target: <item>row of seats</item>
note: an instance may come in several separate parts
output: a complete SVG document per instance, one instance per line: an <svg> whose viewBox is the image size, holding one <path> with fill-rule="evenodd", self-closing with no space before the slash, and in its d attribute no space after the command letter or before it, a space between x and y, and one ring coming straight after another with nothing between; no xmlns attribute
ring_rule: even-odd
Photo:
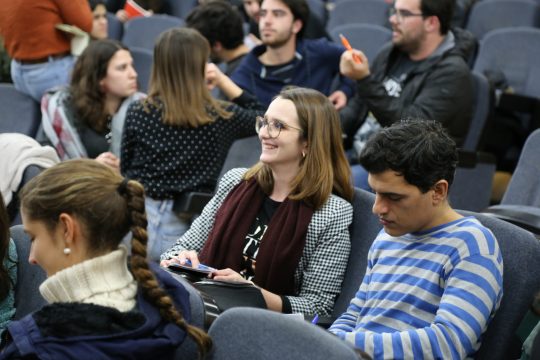
<svg viewBox="0 0 540 360"><path fill-rule="evenodd" d="M498 240L505 266L504 296L500 308L485 334L477 359L508 359L510 355L518 354L520 349L514 347L513 336L521 320L527 311L536 290L540 288L540 279L534 271L524 271L524 264L530 269L540 269L540 243L531 233L507 222L482 214L464 211L460 211L464 216L474 215L487 227L493 231ZM274 352L263 355L269 358L275 358L286 349L298 346L297 340L302 327L296 326L297 322L285 320L282 315L252 310L232 309L230 313L218 318L210 327L210 333L213 337L215 346L214 359L230 358L230 349L245 349L245 338L236 331L229 331L237 323L236 319L251 318L242 324L247 327L251 345L246 348L261 349L252 345L258 342ZM351 227L351 250L346 275L332 315L336 317L343 313L357 290L365 272L368 252L370 245L382 226L371 213L375 195L356 188L353 203L354 215ZM38 291L39 284L45 279L45 275L39 267L31 265L27 262L30 241L20 226L11 227L11 235L16 243L19 258L18 279L15 291L16 320L37 309L45 303ZM173 274L189 290L193 324L203 327L205 323L205 307L201 295L181 277ZM196 352L194 344L189 341L178 351L178 358L192 358ZM328 341L321 331L314 329L312 341ZM250 350L246 353L235 353L236 359L249 359ZM326 359L328 354L313 354L314 359ZM268 341L275 344L284 334L288 335L279 341L279 346L269 346ZM280 333L271 323L281 323ZM336 352L347 354L347 350L337 347ZM303 344L301 351L313 352ZM260 319L260 323L253 319ZM267 330L261 333L262 328ZM269 318L268 322L263 320Z"/></svg>
<svg viewBox="0 0 540 360"><path fill-rule="evenodd" d="M468 30L472 32L477 39L481 39L490 31L499 28L525 26L536 27L540 27L540 5L534 0L485 0L474 3L464 27ZM334 8L328 15L327 29L330 33L335 27L352 23L366 23L389 27L388 17L388 13L391 3L381 0L344 0L336 3Z"/></svg>

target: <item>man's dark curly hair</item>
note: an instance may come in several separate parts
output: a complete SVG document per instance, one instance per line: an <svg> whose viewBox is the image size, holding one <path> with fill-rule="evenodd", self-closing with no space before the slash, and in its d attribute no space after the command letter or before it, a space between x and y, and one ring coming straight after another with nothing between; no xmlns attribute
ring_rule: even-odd
<svg viewBox="0 0 540 360"><path fill-rule="evenodd" d="M187 27L193 28L199 31L208 41L212 47L218 40L225 49L232 50L243 44L244 35L243 28L243 22L242 17L239 11L227 2L222 0L212 0L198 6L190 13L186 19L186 23Z"/></svg>
<svg viewBox="0 0 540 360"><path fill-rule="evenodd" d="M408 183L417 187L424 193L431 189L436 182L443 179L447 181L450 187L453 181L458 159L456 144L444 129L440 122L420 120L403 120L381 130L369 139L359 158L359 162L369 173L376 174L389 170L395 171L404 177Z"/></svg>

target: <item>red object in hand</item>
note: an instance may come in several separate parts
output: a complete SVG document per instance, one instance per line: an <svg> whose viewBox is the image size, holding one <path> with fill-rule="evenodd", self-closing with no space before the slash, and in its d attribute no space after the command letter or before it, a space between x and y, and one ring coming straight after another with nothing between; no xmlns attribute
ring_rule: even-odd
<svg viewBox="0 0 540 360"><path fill-rule="evenodd" d="M341 41L343 45L346 49L352 53L353 58L354 62L359 64L363 62L362 61L358 54L354 53L352 48L349 42L346 37L342 34L339 34Z"/></svg>

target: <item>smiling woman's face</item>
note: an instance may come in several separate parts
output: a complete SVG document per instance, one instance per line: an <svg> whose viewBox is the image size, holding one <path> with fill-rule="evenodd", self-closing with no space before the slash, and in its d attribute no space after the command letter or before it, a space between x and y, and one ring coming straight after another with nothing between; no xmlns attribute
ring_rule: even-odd
<svg viewBox="0 0 540 360"><path fill-rule="evenodd" d="M261 142L262 149L260 161L268 165L274 170L278 168L284 168L284 170L298 169L303 156L301 151L305 151L307 144L299 130L300 126L295 105L292 101L277 97L269 106L264 117L270 122L279 122L282 127L277 138L270 138L268 131L268 126L262 127L259 132L259 138Z"/></svg>

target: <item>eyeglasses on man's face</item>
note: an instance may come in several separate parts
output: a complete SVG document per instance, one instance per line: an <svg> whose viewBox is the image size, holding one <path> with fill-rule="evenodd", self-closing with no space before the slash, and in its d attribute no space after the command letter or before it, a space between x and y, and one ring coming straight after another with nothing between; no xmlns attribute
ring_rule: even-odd
<svg viewBox="0 0 540 360"><path fill-rule="evenodd" d="M294 129L300 131L302 134L303 130L302 129L292 126L278 120L270 120L266 118L261 116L256 116L256 131L258 135L262 128L266 126L268 135L270 138L274 139L278 137L283 129L287 130L288 129Z"/></svg>
<svg viewBox="0 0 540 360"><path fill-rule="evenodd" d="M424 13L414 13L408 10L404 9L397 9L393 7L389 9L389 15L390 17L394 15L395 15L398 22L402 22L404 19L412 17L424 17Z"/></svg>

